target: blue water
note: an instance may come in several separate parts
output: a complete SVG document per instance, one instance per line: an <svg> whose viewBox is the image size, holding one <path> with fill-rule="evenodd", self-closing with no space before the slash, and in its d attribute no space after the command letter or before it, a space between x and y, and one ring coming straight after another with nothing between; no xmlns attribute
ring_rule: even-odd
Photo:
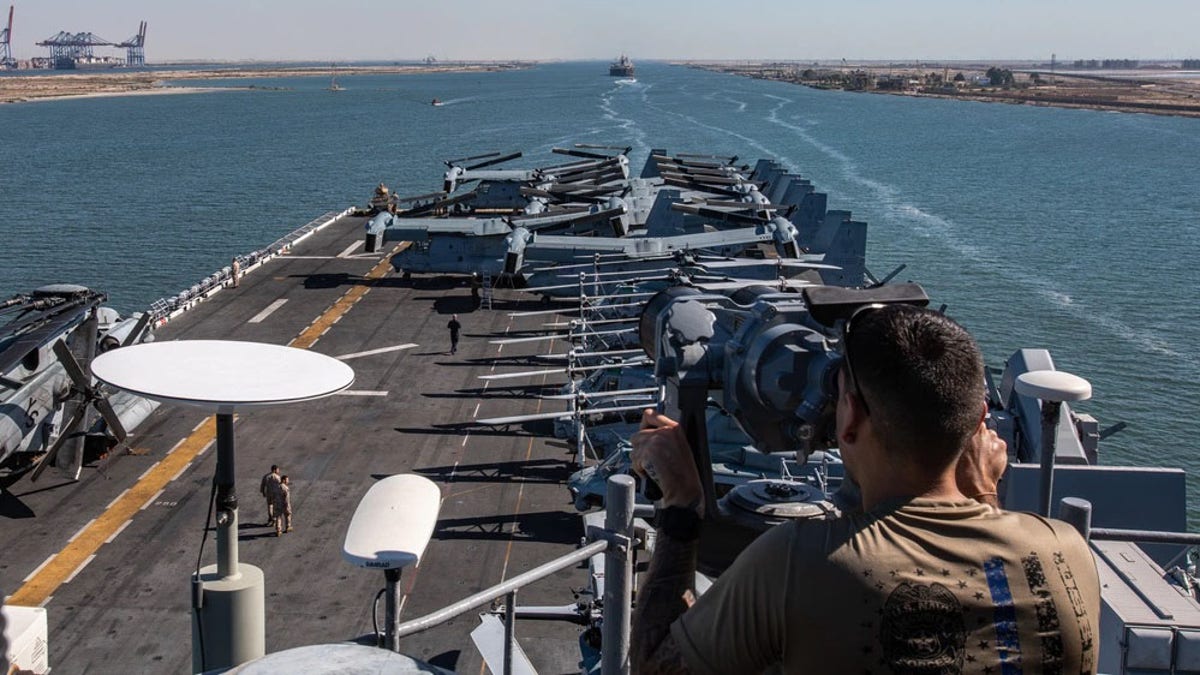
<svg viewBox="0 0 1200 675"><path fill-rule="evenodd" d="M604 63L549 65L514 73L339 76L344 92L329 93L327 77L217 81L212 86L281 88L188 95L72 100L0 106L0 298L51 281L73 281L109 291L114 307L132 311L180 290L227 263L231 256L265 245L323 212L363 203L380 180L408 195L438 188L444 158L498 150L524 150L528 161L560 162L548 149L575 142L630 145L638 168L651 147L778 158L830 194L830 208L849 209L870 224L868 264L878 276L907 263L901 278L919 281L980 339L990 363L998 366L1017 347L1049 347L1059 367L1091 379L1096 399L1080 407L1106 425L1125 420L1131 427L1102 444L1106 462L1182 466L1200 478L1200 461L1191 446L1200 410L1197 292L1193 254L1200 242L1200 120L1152 116L828 92L656 64L639 64L637 84L621 84L606 76ZM1193 477L1191 522L1200 525L1200 483Z"/></svg>

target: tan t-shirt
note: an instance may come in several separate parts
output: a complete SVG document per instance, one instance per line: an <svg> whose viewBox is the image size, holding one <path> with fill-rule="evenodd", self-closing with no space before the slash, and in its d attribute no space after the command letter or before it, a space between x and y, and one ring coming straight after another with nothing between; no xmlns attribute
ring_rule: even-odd
<svg viewBox="0 0 1200 675"><path fill-rule="evenodd" d="M1094 558L1080 535L1067 524L1026 513L1001 512L973 501L950 503L913 498L884 504L868 513L778 526L756 540L694 605L670 627L692 672L718 674L759 673L776 664L789 673L1095 673L1098 662L1099 586Z"/></svg>

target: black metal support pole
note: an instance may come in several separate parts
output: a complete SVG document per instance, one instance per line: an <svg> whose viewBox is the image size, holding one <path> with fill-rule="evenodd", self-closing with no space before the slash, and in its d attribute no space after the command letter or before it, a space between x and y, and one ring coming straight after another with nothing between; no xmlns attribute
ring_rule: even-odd
<svg viewBox="0 0 1200 675"><path fill-rule="evenodd" d="M385 640L384 645L386 649L398 653L400 649L398 628L400 623L399 617L401 569L384 569L387 588L386 594L385 627Z"/></svg>
<svg viewBox="0 0 1200 675"><path fill-rule="evenodd" d="M511 675L513 662L513 654L515 646L516 594L517 590L513 590L506 595L505 604L505 620L504 624L505 640L503 659L503 675Z"/></svg>
<svg viewBox="0 0 1200 675"><path fill-rule="evenodd" d="M1040 513L1046 517L1051 517L1054 466L1056 455L1056 437L1062 403L1043 399L1041 413L1042 435L1040 466L1041 470L1040 479Z"/></svg>
<svg viewBox="0 0 1200 675"><path fill-rule="evenodd" d="M217 435L216 497L218 574L224 579L238 574L237 511L238 506L235 487L235 461L233 425L233 413L218 413L216 417Z"/></svg>

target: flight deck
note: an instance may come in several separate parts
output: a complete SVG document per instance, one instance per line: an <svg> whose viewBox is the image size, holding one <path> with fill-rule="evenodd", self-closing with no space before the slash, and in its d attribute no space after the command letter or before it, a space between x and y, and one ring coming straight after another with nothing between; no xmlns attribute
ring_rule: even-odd
<svg viewBox="0 0 1200 675"><path fill-rule="evenodd" d="M400 473L420 474L438 483L443 499L437 528L418 568L404 573L401 620L420 616L576 548L584 532L563 483L572 469L573 451L551 435L551 421L534 422L499 430L467 425L474 418L555 410L563 404L521 396L529 387L562 383L563 374L488 384L478 375L528 368L537 352L565 351L557 341L493 346L487 340L537 328L550 317L511 318L510 310L546 308L523 293L496 288L493 310L478 310L466 279L446 276L398 277L387 262L392 245L377 253L362 252L364 218L346 215L242 276L240 287L222 289L154 331L154 340L197 339L245 340L300 347L340 359L355 370L354 385L331 398L241 414L235 421L240 560L261 567L266 579L266 652L311 644L338 642L373 633L372 602L384 582L380 573L355 567L341 559L346 530L359 500L378 479ZM44 605L48 611L50 663L57 671L83 673L188 672L192 660L189 578L196 569L214 473L215 418L202 410L166 403L132 433L129 450L103 468L86 467L79 483L66 482L51 470L35 483L23 476L0 496L0 584L11 604ZM403 653L460 672L479 673L483 664L468 635L479 623L471 613L401 642ZM578 670L577 626L524 620L516 637L541 673ZM274 463L291 479L295 531L276 538L259 491L260 478ZM586 571L566 571L521 592L521 603L561 605L587 583ZM457 313L464 330L458 354L450 355L448 320ZM210 529L200 565L214 563L217 551ZM238 374L252 382L253 370Z"/></svg>

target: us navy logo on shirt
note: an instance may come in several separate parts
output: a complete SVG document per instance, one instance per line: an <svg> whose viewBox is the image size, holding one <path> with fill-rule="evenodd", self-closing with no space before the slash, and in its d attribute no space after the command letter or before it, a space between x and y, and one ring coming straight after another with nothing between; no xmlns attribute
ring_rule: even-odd
<svg viewBox="0 0 1200 675"><path fill-rule="evenodd" d="M922 584L903 582L892 591L884 605L879 637L883 650L883 660L895 673L960 673L963 663L967 633L964 622L962 605L952 592L940 583Z"/></svg>

